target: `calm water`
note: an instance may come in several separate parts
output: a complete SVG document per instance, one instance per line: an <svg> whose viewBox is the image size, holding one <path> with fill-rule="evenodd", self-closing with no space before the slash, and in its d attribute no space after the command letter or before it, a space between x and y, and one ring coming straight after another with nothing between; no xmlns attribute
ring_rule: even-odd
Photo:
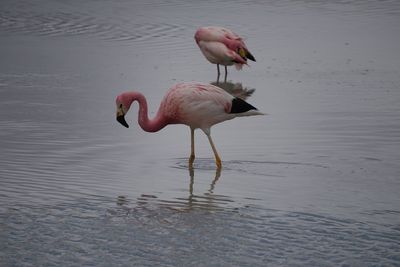
<svg viewBox="0 0 400 267"><path fill-rule="evenodd" d="M400 34L400 5L398 1L219 1L212 3L194 1L55 1L1 0L0 8L0 266L400 266ZM125 90L140 90L146 95L153 116L165 91L179 81L215 82L216 68L204 59L193 39L194 30L200 25L219 25L231 28L246 38L248 46L258 61L240 72L231 67L228 78L231 86L253 92L247 101L270 115L236 119L214 126L212 134L223 161L222 173L216 173L211 150L205 137L200 131L196 132L197 157L194 172L188 170L187 163L190 147L190 130L184 126L170 126L155 134L144 133L135 123L137 106L132 109L127 118L132 127L127 130L115 121L115 96Z"/></svg>

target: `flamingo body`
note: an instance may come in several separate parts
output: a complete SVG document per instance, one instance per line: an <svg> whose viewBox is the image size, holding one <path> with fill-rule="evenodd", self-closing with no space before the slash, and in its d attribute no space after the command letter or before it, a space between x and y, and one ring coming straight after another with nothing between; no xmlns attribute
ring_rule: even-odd
<svg viewBox="0 0 400 267"><path fill-rule="evenodd" d="M198 43L199 47L203 54L210 63L215 64L220 64L226 66L230 66L236 64L235 66L241 70L243 64L247 64L246 60L242 58L239 54L231 50L225 45L223 43L212 41L204 42L202 41Z"/></svg>
<svg viewBox="0 0 400 267"><path fill-rule="evenodd" d="M217 166L221 168L221 161L216 150L211 138L210 129L213 125L236 117L258 115L263 115L257 109L243 100L234 97L220 88L210 84L192 82L190 83L179 83L172 87L166 94L162 100L158 111L153 119L148 119L147 103L145 98L140 92L125 92L118 96L116 100L117 108L117 120L126 127L129 127L124 117L133 102L138 100L139 104L139 109L138 122L142 129L148 132L155 132L160 130L170 124L183 124L189 126L191 130L191 154L189 163L192 164L194 159L194 130L200 128L208 137L216 159Z"/></svg>
<svg viewBox="0 0 400 267"><path fill-rule="evenodd" d="M256 61L254 57L247 48L243 40L240 36L228 29L216 26L210 26L206 27L202 27L197 30L195 34L195 39L201 51L208 61L213 64L217 64L218 72L218 79L219 77L219 65L225 65L225 80L226 82L227 71L226 66L235 65L238 70L242 68L243 65L247 64L247 59L254 61Z"/></svg>

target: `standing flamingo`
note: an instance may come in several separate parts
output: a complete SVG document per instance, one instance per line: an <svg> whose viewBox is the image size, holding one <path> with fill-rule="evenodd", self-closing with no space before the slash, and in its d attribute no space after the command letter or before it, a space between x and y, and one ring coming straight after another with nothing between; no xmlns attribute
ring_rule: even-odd
<svg viewBox="0 0 400 267"><path fill-rule="evenodd" d="M227 74L227 66L235 65L236 69L240 70L243 64L247 64L247 59L254 61L256 61L253 55L250 53L241 37L230 30L222 27L212 26L202 27L197 30L195 34L195 40L206 59L213 64L217 64L217 70L218 72L217 81L219 81L220 73L219 65L225 65L225 77L224 81L226 82Z"/></svg>
<svg viewBox="0 0 400 267"><path fill-rule="evenodd" d="M168 91L161 102L159 109L156 115L153 119L148 119L148 111L146 99L141 93L132 91L123 93L116 98L117 112L117 121L128 128L129 126L124 118L134 100L139 102L138 123L144 131L151 132L157 132L169 124L184 124L189 126L191 130L191 152L188 165L192 166L195 157L194 148L194 130L200 128L207 136L215 157L216 164L219 170L222 166L221 161L210 134L210 129L213 125L236 117L258 115L263 115L257 109L243 100L234 97L220 88L210 84L194 82L177 84Z"/></svg>

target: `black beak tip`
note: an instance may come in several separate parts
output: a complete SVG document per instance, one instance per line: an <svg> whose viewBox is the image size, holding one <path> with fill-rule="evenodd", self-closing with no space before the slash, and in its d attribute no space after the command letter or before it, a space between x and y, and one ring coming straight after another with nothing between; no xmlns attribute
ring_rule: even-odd
<svg viewBox="0 0 400 267"><path fill-rule="evenodd" d="M246 53L246 58L248 58L248 59L253 61L256 62L256 60L252 54L248 51Z"/></svg>
<svg viewBox="0 0 400 267"><path fill-rule="evenodd" d="M129 126L126 121L124 115L119 115L121 116L117 116L117 121L121 124L127 128L129 128Z"/></svg>

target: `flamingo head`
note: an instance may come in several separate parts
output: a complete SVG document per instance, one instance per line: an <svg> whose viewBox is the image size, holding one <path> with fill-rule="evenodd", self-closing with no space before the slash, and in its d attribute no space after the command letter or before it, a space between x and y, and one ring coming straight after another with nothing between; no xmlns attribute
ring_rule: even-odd
<svg viewBox="0 0 400 267"><path fill-rule="evenodd" d="M116 117L117 121L127 128L129 128L129 126L125 119L125 116L129 110L130 106L132 102L128 100L128 96L126 94L122 94L118 96L116 100L116 108L117 106Z"/></svg>

